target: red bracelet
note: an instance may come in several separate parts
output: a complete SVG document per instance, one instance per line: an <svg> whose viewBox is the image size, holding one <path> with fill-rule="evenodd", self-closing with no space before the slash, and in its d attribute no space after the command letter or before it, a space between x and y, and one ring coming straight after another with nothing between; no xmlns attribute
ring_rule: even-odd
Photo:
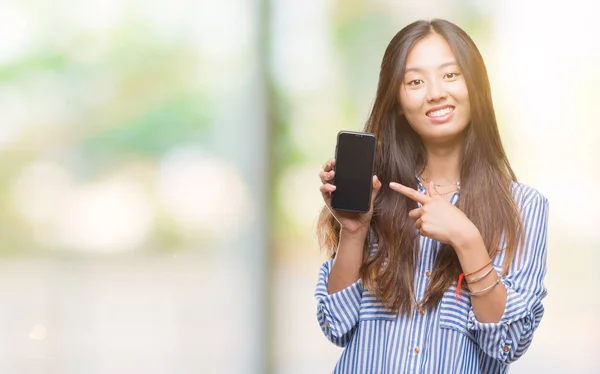
<svg viewBox="0 0 600 374"><path fill-rule="evenodd" d="M492 264L492 260L489 260L491 261L482 267L474 271L467 274L463 273L460 274L458 278L456 292L456 301L458 301L459 293L460 295L462 281L465 276L469 276L477 273L484 269L488 266Z"/></svg>

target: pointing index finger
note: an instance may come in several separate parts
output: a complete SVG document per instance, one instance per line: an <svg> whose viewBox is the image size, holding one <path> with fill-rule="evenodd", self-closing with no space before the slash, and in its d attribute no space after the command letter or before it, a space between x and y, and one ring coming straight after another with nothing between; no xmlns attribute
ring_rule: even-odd
<svg viewBox="0 0 600 374"><path fill-rule="evenodd" d="M430 201L431 197L420 193L417 191L411 188L395 182L390 182L389 186L393 190L400 193L417 202L424 204Z"/></svg>

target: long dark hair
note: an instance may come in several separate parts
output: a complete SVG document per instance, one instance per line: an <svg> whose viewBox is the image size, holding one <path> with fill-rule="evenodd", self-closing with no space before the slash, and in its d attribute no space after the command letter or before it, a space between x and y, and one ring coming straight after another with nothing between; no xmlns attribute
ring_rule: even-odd
<svg viewBox="0 0 600 374"><path fill-rule="evenodd" d="M480 231L490 256L494 257L501 249L506 251L503 273L507 270L522 239L522 224L518 208L511 194L512 183L516 178L503 149L497 125L486 68L481 55L472 39L459 27L445 20L435 19L431 21L417 21L403 28L390 42L383 57L375 102L364 130L375 134L379 140L376 155L376 172L383 185L375 199L371 228L378 241L378 250L372 253L366 242L360 274L366 287L391 309L405 313L410 313L416 300L413 287L417 257L419 252L418 237L413 222L408 216L409 211L417 207L416 203L389 188L389 182L396 181L417 190L416 174L427 164L425 146L400 111L398 91L403 79L407 56L416 42L433 33L437 33L446 39L457 60L468 89L471 109L471 120L464 133L461 160L461 188L458 206ZM425 308L433 308L462 271L453 247L444 244L437 255L429 284L421 304ZM340 226L325 206L319 216L318 229L322 247L333 248L332 258L338 247ZM505 248L499 248L504 234Z"/></svg>

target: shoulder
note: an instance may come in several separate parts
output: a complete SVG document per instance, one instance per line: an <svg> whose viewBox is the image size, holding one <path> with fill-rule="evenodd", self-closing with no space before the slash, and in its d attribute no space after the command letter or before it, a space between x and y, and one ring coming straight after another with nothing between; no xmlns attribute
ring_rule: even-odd
<svg viewBox="0 0 600 374"><path fill-rule="evenodd" d="M512 194L515 201L518 207L522 210L528 206L547 207L548 205L548 199L540 192L534 188L530 186L520 183L512 181Z"/></svg>

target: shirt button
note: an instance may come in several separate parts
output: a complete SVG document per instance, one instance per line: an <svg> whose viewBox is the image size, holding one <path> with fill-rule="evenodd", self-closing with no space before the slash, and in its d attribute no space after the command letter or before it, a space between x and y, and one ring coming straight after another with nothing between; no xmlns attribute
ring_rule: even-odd
<svg viewBox="0 0 600 374"><path fill-rule="evenodd" d="M414 350L415 353L418 354L419 354L421 350L420 349L419 347L415 347Z"/></svg>
<svg viewBox="0 0 600 374"><path fill-rule="evenodd" d="M511 349L507 346L504 346L504 350L503 348L504 352L507 352Z"/></svg>
<svg viewBox="0 0 600 374"><path fill-rule="evenodd" d="M425 275L427 276L425 277L430 277L431 274L430 271L426 271Z"/></svg>
<svg viewBox="0 0 600 374"><path fill-rule="evenodd" d="M420 309L422 310L419 310L419 313L422 317L423 316L427 313L426 312L424 309Z"/></svg>

